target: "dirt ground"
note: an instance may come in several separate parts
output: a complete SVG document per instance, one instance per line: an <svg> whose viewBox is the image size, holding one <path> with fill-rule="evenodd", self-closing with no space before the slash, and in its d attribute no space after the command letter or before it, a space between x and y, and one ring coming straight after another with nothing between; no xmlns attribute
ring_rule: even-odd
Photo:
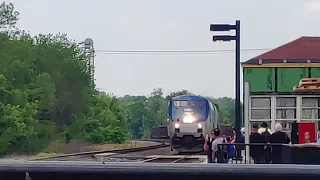
<svg viewBox="0 0 320 180"><path fill-rule="evenodd" d="M177 152L172 151L171 152L170 147L163 147L165 148L161 148L149 150L136 152L129 153L123 154L125 155L120 154L119 156L132 157L142 157L154 155L170 155L177 154Z"/></svg>
<svg viewBox="0 0 320 180"><path fill-rule="evenodd" d="M36 155L27 156L23 155L10 155L0 158L0 161L13 160L31 160L36 158L45 157L55 156L60 154L64 154L75 153L91 151L112 150L117 150L122 149L133 148L157 145L161 143L155 142L145 141L129 140L122 144L109 144L95 145L91 145L87 143L78 141L75 141L70 143L64 147L63 148L63 152L57 153L40 153Z"/></svg>
<svg viewBox="0 0 320 180"><path fill-rule="evenodd" d="M127 140L129 141L126 141L122 144L112 144L92 145L84 142L76 141L72 142L65 146L63 152L64 154L73 153L84 152L91 151L110 150L114 150L132 148L143 147L148 146L157 145L160 143L147 141Z"/></svg>

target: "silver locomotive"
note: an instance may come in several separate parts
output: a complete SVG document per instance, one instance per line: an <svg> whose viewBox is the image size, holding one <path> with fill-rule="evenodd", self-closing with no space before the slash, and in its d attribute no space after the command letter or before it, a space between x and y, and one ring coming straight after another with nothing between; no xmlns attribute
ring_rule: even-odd
<svg viewBox="0 0 320 180"><path fill-rule="evenodd" d="M190 95L183 95L172 98L169 102L168 111L169 112L168 127L168 134L170 138L171 146L171 150L175 150L179 152L197 152L202 151L205 140L206 135L208 135L213 128L219 127L220 123L219 115L217 107L206 98L200 96Z"/></svg>

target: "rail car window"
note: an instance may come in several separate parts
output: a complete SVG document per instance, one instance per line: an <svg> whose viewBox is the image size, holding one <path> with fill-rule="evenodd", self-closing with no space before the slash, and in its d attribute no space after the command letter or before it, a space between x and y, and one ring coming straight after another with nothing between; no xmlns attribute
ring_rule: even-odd
<svg viewBox="0 0 320 180"><path fill-rule="evenodd" d="M184 107L188 106L188 101L174 101L174 106L177 107Z"/></svg>
<svg viewBox="0 0 320 180"><path fill-rule="evenodd" d="M205 106L206 101L190 101L190 105L194 107L201 107Z"/></svg>

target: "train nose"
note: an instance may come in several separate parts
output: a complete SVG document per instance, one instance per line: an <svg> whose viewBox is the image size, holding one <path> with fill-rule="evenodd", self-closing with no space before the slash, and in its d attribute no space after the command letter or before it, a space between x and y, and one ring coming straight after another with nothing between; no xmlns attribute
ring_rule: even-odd
<svg viewBox="0 0 320 180"><path fill-rule="evenodd" d="M183 146L187 148L187 149L191 149L197 145L198 140L192 136L184 136L183 139Z"/></svg>
<svg viewBox="0 0 320 180"><path fill-rule="evenodd" d="M182 123L184 124L179 124L179 126L175 126L174 129L174 130L177 134L177 131L175 130L179 129L179 133L184 133L188 134L193 133L203 133L203 128L204 128L202 124L198 123L188 124Z"/></svg>

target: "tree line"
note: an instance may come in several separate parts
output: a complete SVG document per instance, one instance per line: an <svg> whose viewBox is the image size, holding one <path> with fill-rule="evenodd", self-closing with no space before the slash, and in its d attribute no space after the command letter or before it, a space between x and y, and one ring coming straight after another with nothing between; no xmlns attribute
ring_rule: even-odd
<svg viewBox="0 0 320 180"><path fill-rule="evenodd" d="M156 88L147 96L130 96L116 97L111 94L99 92L91 82L91 78L84 51L73 41L69 40L65 34L41 34L33 37L28 33L15 27L20 15L14 8L14 4L2 2L0 6L0 132L0 155L14 152L27 153L33 153L45 150L51 142L68 143L74 140L81 140L95 144L112 143L121 143L128 138L134 138L149 137L151 128L155 126L165 125L167 117L167 100L176 95L190 93L185 90L172 93L165 98L161 88ZM216 99L210 98L214 103L218 104L223 123L233 123L234 99L225 97Z"/></svg>

